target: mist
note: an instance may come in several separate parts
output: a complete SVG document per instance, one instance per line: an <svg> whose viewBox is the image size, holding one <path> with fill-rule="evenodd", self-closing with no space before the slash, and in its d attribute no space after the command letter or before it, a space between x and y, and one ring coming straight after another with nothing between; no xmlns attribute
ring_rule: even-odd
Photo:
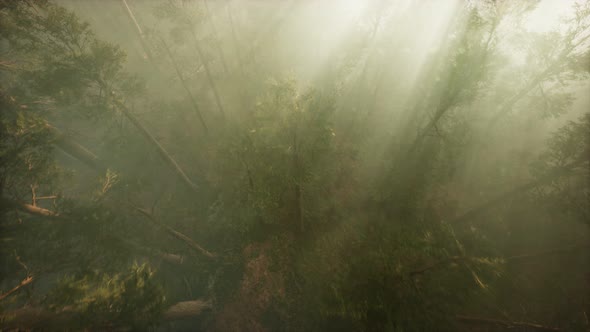
<svg viewBox="0 0 590 332"><path fill-rule="evenodd" d="M259 0L47 0L3 1L0 9L0 331L589 331L590 319L590 2L581 0L472 1L352 0L263 1Z"/></svg>

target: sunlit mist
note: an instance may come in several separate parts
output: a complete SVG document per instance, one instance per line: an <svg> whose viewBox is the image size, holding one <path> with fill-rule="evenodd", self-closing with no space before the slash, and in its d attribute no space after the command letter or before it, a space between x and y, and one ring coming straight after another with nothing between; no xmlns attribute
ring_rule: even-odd
<svg viewBox="0 0 590 332"><path fill-rule="evenodd" d="M0 0L0 331L209 331L213 332L326 331L511 331L590 331L590 0L213 0Z"/></svg>

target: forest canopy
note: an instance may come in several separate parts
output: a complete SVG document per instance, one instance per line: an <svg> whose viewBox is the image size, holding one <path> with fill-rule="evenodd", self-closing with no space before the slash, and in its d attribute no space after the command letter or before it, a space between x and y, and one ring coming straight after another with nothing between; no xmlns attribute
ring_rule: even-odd
<svg viewBox="0 0 590 332"><path fill-rule="evenodd" d="M0 331L146 331L586 331L590 330L590 4L587 0L449 0L341 0L271 1L249 0L87 0L0 0Z"/></svg>

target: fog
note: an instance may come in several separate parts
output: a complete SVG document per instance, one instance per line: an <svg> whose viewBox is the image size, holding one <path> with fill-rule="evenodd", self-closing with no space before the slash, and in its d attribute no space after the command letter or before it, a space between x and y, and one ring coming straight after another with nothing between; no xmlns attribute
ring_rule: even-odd
<svg viewBox="0 0 590 332"><path fill-rule="evenodd" d="M136 331L588 331L590 320L590 2L581 0L447 0L316 0L290 1L234 0L42 0L16 1L0 0L0 331L41 330Z"/></svg>

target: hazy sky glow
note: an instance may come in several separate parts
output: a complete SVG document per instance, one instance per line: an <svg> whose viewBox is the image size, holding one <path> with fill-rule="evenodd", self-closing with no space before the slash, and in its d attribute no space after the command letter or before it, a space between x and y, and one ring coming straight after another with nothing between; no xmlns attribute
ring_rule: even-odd
<svg viewBox="0 0 590 332"><path fill-rule="evenodd" d="M574 0L545 0L540 2L539 6L527 17L526 26L530 31L544 32L552 30L558 26L561 18L570 14L573 12L573 5L577 2Z"/></svg>

